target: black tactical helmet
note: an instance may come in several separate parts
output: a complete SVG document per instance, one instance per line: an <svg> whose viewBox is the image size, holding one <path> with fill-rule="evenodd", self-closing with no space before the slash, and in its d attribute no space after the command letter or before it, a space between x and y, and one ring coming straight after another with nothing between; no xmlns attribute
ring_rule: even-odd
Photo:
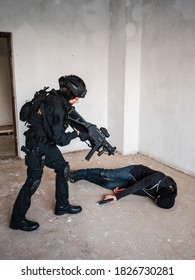
<svg viewBox="0 0 195 280"><path fill-rule="evenodd" d="M65 88L69 89L74 96L74 97L83 98L84 98L87 92L86 86L83 80L82 79L75 75L70 75L66 76L63 76L58 79L60 88L67 87Z"/></svg>

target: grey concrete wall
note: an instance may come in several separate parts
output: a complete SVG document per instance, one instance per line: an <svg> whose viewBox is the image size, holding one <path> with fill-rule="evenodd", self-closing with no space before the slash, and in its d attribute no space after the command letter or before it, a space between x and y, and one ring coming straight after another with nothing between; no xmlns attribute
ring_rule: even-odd
<svg viewBox="0 0 195 280"><path fill-rule="evenodd" d="M58 78L63 75L70 74L75 74L81 76L87 84L88 92L85 100L81 100L77 107L82 115L99 126L107 126L107 91L108 69L108 58L109 0L68 0L64 1L60 0L39 1L29 0L0 0L0 30L6 32L11 32L13 36L13 52L15 80L16 104L17 113L24 101L31 98L34 92L46 85L51 87L58 88ZM70 145L61 149L64 151L76 150L87 146L78 140L74 140ZM23 133L25 129L23 124L17 118L18 128L19 149L24 140Z"/></svg>
<svg viewBox="0 0 195 280"><path fill-rule="evenodd" d="M30 99L36 90L46 85L57 88L57 80L62 75L73 73L82 77L86 82L88 89L87 97L77 105L78 110L84 117L100 126L107 126L111 135L110 141L123 154L133 153L139 151L186 172L195 174L195 165L194 146L195 140L194 83L195 57L194 53L195 37L195 1L191 0L80 0L51 0L47 1L19 0L0 0L0 30L6 32L12 32L13 38L13 52L15 80L16 104L17 113L25 100ZM71 145L62 149L64 152L76 150L87 147L75 139ZM19 147L23 144L24 125L17 118Z"/></svg>
<svg viewBox="0 0 195 280"><path fill-rule="evenodd" d="M126 18L125 13L126 9L124 0L120 1L114 0L110 0L110 26L109 41L108 64L108 120L109 130L111 133L111 137L121 153L123 151L124 133L124 113L125 85L125 51L126 37L125 32Z"/></svg>
<svg viewBox="0 0 195 280"><path fill-rule="evenodd" d="M142 0L138 0L136 1L126 1L127 11L127 20L125 28L126 38L126 48L125 71L125 92L124 115L124 140L123 153L125 154L134 153L138 151L139 127L139 119L140 89L140 76L141 44L141 38L142 16Z"/></svg>
<svg viewBox="0 0 195 280"><path fill-rule="evenodd" d="M133 1L119 0L110 0L110 22L108 62L108 126L111 133L111 138L117 146L118 150L124 154L134 153L138 151L138 134L139 120L140 72L141 42L141 0Z"/></svg>
<svg viewBox="0 0 195 280"><path fill-rule="evenodd" d="M145 0L143 3L142 48L141 77L141 94L139 138L139 151L174 167L195 175L195 112L194 108L195 100L195 85L194 81L195 71L195 0Z"/></svg>

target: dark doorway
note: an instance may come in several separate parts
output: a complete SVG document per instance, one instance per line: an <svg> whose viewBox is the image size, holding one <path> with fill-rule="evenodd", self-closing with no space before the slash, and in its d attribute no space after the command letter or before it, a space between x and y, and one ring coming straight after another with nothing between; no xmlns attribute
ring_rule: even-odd
<svg viewBox="0 0 195 280"><path fill-rule="evenodd" d="M4 158L13 157L17 156L17 141L16 132L15 111L13 79L13 74L12 51L12 42L11 33L0 32L0 159Z"/></svg>

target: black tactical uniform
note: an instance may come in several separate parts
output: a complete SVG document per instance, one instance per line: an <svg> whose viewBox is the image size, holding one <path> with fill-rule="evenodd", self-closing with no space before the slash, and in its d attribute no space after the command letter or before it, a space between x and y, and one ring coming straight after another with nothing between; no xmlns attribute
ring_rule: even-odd
<svg viewBox="0 0 195 280"><path fill-rule="evenodd" d="M68 100L84 97L87 91L84 82L79 77L72 75L68 76L64 76L59 79L60 87L60 91L52 90L50 94L48 95L44 104L42 104L38 111L32 113L29 119L29 129L24 133L26 138L26 153L25 162L27 166L27 178L16 199L13 209L10 226L13 229L20 229L26 231L31 231L36 229L40 226L37 222L33 222L26 219L25 216L31 204L31 198L39 186L41 181L44 166L54 169L56 176L56 186L55 197L56 201L55 210L55 215L62 215L66 213L74 214L78 213L83 209L79 206L74 206L69 203L69 196L67 180L66 181L65 172L69 167L57 145L62 146L68 145L70 142L78 136L77 131L69 132L65 132L67 125L67 106L69 106Z"/></svg>

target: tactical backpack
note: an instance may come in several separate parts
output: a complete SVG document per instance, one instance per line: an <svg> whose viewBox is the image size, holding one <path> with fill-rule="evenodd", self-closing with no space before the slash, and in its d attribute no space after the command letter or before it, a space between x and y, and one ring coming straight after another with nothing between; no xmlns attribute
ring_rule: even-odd
<svg viewBox="0 0 195 280"><path fill-rule="evenodd" d="M26 123L25 124L25 125L27 124L29 120L32 113L33 112L35 111L38 112L42 102L45 102L47 95L48 97L49 92L46 90L50 87L45 87L39 91L35 93L33 99L30 101L26 101L24 105L21 108L19 115L20 120Z"/></svg>

